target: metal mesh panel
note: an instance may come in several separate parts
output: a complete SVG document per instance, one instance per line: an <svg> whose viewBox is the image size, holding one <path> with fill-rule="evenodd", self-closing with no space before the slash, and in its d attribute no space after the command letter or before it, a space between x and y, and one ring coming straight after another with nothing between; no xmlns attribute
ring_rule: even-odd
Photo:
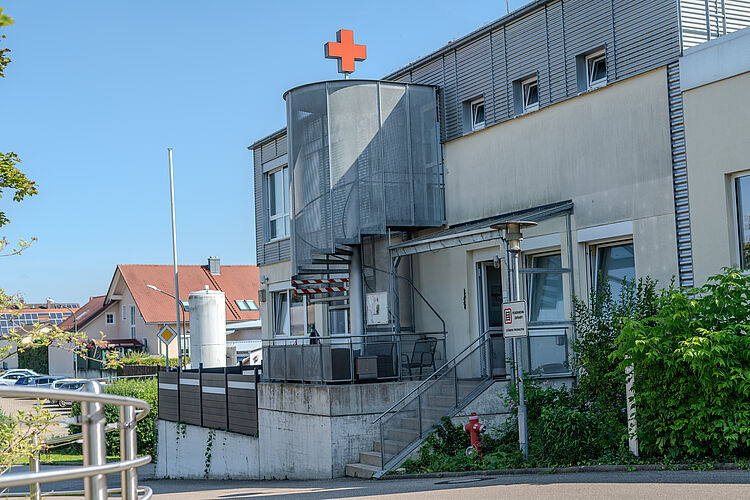
<svg viewBox="0 0 750 500"><path fill-rule="evenodd" d="M408 228L436 227L442 225L444 220L442 178L437 121L436 91L433 87L371 81L344 80L304 86L290 91L287 96L290 165L292 169L292 233L294 274L303 265L311 263L315 255L334 254L338 245L361 244L363 235L385 235L387 227Z"/></svg>

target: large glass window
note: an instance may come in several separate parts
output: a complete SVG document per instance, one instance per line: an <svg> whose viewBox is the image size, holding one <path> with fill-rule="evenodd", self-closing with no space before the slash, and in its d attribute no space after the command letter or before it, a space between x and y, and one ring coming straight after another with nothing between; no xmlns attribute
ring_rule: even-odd
<svg viewBox="0 0 750 500"><path fill-rule="evenodd" d="M267 196L268 208L268 217L269 239L273 239L285 237L289 236L289 183L288 168L286 166L267 174L268 198Z"/></svg>
<svg viewBox="0 0 750 500"><path fill-rule="evenodd" d="M750 269L750 175L739 177L735 180L735 184L737 205L738 227L739 232L738 237L739 244L740 266L744 269Z"/></svg>
<svg viewBox="0 0 750 500"><path fill-rule="evenodd" d="M567 329L561 324L566 320L564 304L563 287L562 259L560 254L531 256L531 268L539 272L532 273L529 282L529 319L530 323L528 340L530 372L542 375L568 373ZM535 326L534 322L546 322ZM555 322L562 323L555 326Z"/></svg>
<svg viewBox="0 0 750 500"><path fill-rule="evenodd" d="M281 292L276 292L272 294L273 302L274 324L274 336L289 336L289 312L288 291L283 291Z"/></svg>
<svg viewBox="0 0 750 500"><path fill-rule="evenodd" d="M315 314L314 305L309 302L307 296L301 294L297 294L294 290L286 290L272 293L274 321L274 336L302 336L309 335L312 327L315 322Z"/></svg>
<svg viewBox="0 0 750 500"><path fill-rule="evenodd" d="M598 247L596 253L596 283L600 280L608 280L613 298L619 298L624 280L635 281L635 275L634 248L632 243L618 245Z"/></svg>
<svg viewBox="0 0 750 500"><path fill-rule="evenodd" d="M549 321L564 320L563 287L562 273L544 272L533 274L531 280L529 321ZM532 268L543 270L558 269L562 267L561 254L532 257Z"/></svg>

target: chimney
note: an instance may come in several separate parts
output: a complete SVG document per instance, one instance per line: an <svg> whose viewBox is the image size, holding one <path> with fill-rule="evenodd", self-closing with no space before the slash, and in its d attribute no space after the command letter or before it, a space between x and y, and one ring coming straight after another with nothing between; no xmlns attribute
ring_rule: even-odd
<svg viewBox="0 0 750 500"><path fill-rule="evenodd" d="M220 261L219 257L215 256L211 256L208 260L208 264L209 272L213 275L220 275Z"/></svg>

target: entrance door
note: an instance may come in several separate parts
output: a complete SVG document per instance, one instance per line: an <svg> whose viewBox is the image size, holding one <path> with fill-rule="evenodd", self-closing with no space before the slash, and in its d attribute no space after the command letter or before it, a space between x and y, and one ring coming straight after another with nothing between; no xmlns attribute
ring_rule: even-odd
<svg viewBox="0 0 750 500"><path fill-rule="evenodd" d="M477 264L478 303L480 334L487 334L490 338L490 350L483 358L485 365L482 370L483 374L487 373L487 363L491 368L492 376L506 376L505 343L503 337L502 307L503 299L502 272L500 268L495 266L493 262L482 262Z"/></svg>

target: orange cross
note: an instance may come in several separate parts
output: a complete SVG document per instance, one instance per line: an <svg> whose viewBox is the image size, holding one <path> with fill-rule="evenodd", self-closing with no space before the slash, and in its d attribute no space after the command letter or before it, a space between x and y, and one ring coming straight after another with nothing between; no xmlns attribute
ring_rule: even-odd
<svg viewBox="0 0 750 500"><path fill-rule="evenodd" d="M331 59L338 59L338 73L352 73L355 69L355 61L362 61L366 59L366 45L357 45L353 43L353 31L343 29L336 32L337 42L327 42L325 45L325 57Z"/></svg>

